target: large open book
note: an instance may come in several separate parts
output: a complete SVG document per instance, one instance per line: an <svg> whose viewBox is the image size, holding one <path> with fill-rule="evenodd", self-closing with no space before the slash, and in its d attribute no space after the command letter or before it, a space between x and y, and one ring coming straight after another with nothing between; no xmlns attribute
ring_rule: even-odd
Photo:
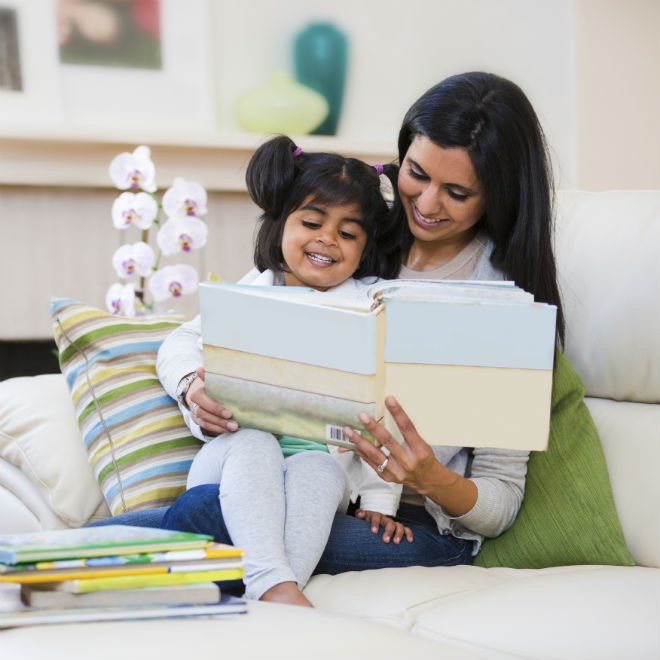
<svg viewBox="0 0 660 660"><path fill-rule="evenodd" d="M399 433L384 405L386 395L394 395L408 413L423 438L430 444L541 450L547 447L555 340L556 307L534 302L533 296L509 282L398 280L378 282L350 296L296 287L263 287L220 282L202 282L199 287L200 307L207 392L231 409L239 425L331 444L348 444L341 430L346 425L366 433L359 423L358 414L364 411L383 422L396 437Z"/></svg>

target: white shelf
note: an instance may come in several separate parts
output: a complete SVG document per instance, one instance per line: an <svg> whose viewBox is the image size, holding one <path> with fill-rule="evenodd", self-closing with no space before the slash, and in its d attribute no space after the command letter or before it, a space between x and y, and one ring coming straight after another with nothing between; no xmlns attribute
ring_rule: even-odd
<svg viewBox="0 0 660 660"><path fill-rule="evenodd" d="M267 138L263 135L244 133L217 133L197 132L165 134L159 131L141 130L103 133L96 129L83 128L75 131L69 128L49 127L4 129L0 126L0 185L112 188L107 168L113 157L123 151L131 151L141 143L150 146L156 170L158 187L162 189L170 185L176 175L197 181L209 191L232 192L245 192L245 168L255 148ZM362 141L347 137L306 135L293 138L304 149L316 151L331 151L360 158L370 163L385 163L396 159L394 145Z"/></svg>

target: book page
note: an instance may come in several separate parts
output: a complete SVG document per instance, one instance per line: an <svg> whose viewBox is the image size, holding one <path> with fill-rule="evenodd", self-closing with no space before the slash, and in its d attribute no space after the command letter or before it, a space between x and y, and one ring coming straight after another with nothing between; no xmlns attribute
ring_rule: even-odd
<svg viewBox="0 0 660 660"><path fill-rule="evenodd" d="M533 295L516 286L512 281L460 280L443 280L407 279L385 281L379 282L369 287L369 297L376 302L385 302L391 299L400 299L476 303L492 303L505 302L509 304L530 304L534 302Z"/></svg>

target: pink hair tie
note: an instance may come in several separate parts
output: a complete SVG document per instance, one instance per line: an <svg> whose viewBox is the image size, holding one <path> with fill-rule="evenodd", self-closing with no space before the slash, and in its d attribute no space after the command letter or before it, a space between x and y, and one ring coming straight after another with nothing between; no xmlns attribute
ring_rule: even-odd
<svg viewBox="0 0 660 660"><path fill-rule="evenodd" d="M292 153L293 157L294 158L295 158L303 153L303 150L300 146L296 147Z"/></svg>
<svg viewBox="0 0 660 660"><path fill-rule="evenodd" d="M384 168L382 164L374 164L373 167L376 171L379 176L382 174L383 174Z"/></svg>

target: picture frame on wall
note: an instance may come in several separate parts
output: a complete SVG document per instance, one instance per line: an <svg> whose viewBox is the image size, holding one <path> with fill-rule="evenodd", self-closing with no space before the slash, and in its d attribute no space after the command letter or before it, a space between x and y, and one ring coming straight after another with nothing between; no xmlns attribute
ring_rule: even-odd
<svg viewBox="0 0 660 660"><path fill-rule="evenodd" d="M215 125L214 94L208 32L209 28L208 0L140 0L122 0L119 5L130 10L133 3L143 16L128 15L123 18L123 29L131 33L125 40L118 39L113 53L111 48L90 50L87 59L83 50L74 51L61 45L59 51L59 67L63 112L66 123L82 127L114 127L168 131L174 129L189 132L214 129Z"/></svg>
<svg viewBox="0 0 660 660"><path fill-rule="evenodd" d="M0 126L47 125L59 122L61 118L61 98L59 92L57 60L56 28L54 6L51 2L32 2L28 0L0 0Z"/></svg>

